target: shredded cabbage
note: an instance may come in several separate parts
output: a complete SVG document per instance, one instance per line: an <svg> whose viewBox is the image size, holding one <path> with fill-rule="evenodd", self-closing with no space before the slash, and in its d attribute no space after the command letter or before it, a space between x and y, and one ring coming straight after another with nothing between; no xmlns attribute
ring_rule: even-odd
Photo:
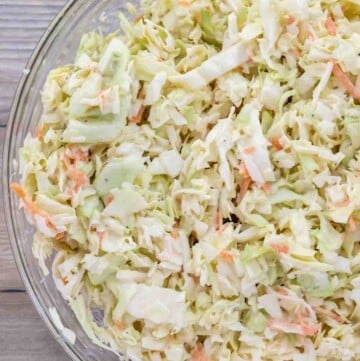
<svg viewBox="0 0 360 361"><path fill-rule="evenodd" d="M95 33L84 34L74 64L51 70L42 93L43 113L35 133L27 137L20 153L20 184L10 186L19 197L28 219L35 227L33 251L45 275L52 274L57 287L94 343L117 354L124 353L132 360L165 361L351 361L360 360L360 34L360 2L352 0L330 1L296 0L143 0L140 17L131 23L121 14L121 30L107 36ZM51 314L60 333L70 342L76 341L74 334L63 326L55 309L50 309Z"/></svg>

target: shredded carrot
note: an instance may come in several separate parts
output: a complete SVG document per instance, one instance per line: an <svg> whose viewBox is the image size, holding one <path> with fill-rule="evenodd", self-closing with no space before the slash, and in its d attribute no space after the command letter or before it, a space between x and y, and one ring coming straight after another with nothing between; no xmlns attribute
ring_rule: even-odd
<svg viewBox="0 0 360 361"><path fill-rule="evenodd" d="M241 163L239 167L239 172L243 177L248 178L250 177L247 169L244 163Z"/></svg>
<svg viewBox="0 0 360 361"><path fill-rule="evenodd" d="M280 320L272 319L268 321L268 327L276 331L287 333L294 333L299 335L308 336L312 336L316 334L316 333L319 329L319 325L313 326L311 326L302 322L299 324Z"/></svg>
<svg viewBox="0 0 360 361"><path fill-rule="evenodd" d="M247 146L249 147L245 147L243 150L245 154L253 154L255 150L255 147L253 146Z"/></svg>
<svg viewBox="0 0 360 361"><path fill-rule="evenodd" d="M334 20L333 20L331 16L328 16L325 22L325 27L329 35L334 36L336 35L337 31L336 24Z"/></svg>
<svg viewBox="0 0 360 361"><path fill-rule="evenodd" d="M68 278L66 277L61 277L61 279L64 285L66 286L69 282Z"/></svg>
<svg viewBox="0 0 360 361"><path fill-rule="evenodd" d="M130 118L130 122L136 124L140 123L142 119L143 114L145 110L145 106L142 105L140 108L139 112L134 116Z"/></svg>
<svg viewBox="0 0 360 361"><path fill-rule="evenodd" d="M35 130L35 137L38 139L42 138L43 134L43 130L41 125L38 125Z"/></svg>
<svg viewBox="0 0 360 361"><path fill-rule="evenodd" d="M74 161L85 161L83 162L89 161L89 152L85 151L80 148L75 147L72 145L67 145L65 151L63 161L65 165L67 168L71 168L74 163Z"/></svg>
<svg viewBox="0 0 360 361"><path fill-rule="evenodd" d="M171 232L171 234L172 238L177 239L179 238L179 233L177 228L175 226Z"/></svg>
<svg viewBox="0 0 360 361"><path fill-rule="evenodd" d="M192 350L191 355L191 361L212 361L204 354L203 347L203 346L199 344L197 344L197 346Z"/></svg>
<svg viewBox="0 0 360 361"><path fill-rule="evenodd" d="M99 232L98 232L100 240L104 240L104 239L107 235L107 231L101 231Z"/></svg>
<svg viewBox="0 0 360 361"><path fill-rule="evenodd" d="M292 16L289 16L286 23L288 24L286 25L290 25L294 23L296 19L295 17L291 15Z"/></svg>
<svg viewBox="0 0 360 361"><path fill-rule="evenodd" d="M222 224L222 222L223 218L221 213L219 212L217 212L215 216L215 224L216 230L219 230Z"/></svg>
<svg viewBox="0 0 360 361"><path fill-rule="evenodd" d="M282 146L280 137L277 137L272 139L271 138L271 142L274 147L278 150L282 150L283 148L283 144Z"/></svg>
<svg viewBox="0 0 360 361"><path fill-rule="evenodd" d="M284 288L279 288L277 291L277 293L284 296L288 296L288 291Z"/></svg>
<svg viewBox="0 0 360 361"><path fill-rule="evenodd" d="M27 197L25 189L18 184L16 183L12 183L11 185L10 183L10 188L20 199L25 200L26 196Z"/></svg>
<svg viewBox="0 0 360 361"><path fill-rule="evenodd" d="M114 196L111 194L107 194L109 195L106 195L105 199L105 203L108 204L109 204L114 200Z"/></svg>
<svg viewBox="0 0 360 361"><path fill-rule="evenodd" d="M356 87L346 73L342 70L340 66L333 61L333 73L334 75L349 94L356 100L360 101L360 90L356 88Z"/></svg>
<svg viewBox="0 0 360 361"><path fill-rule="evenodd" d="M320 325L311 326L307 324L302 324L301 326L303 330L304 334L304 336L312 336L316 334L319 330L320 329Z"/></svg>
<svg viewBox="0 0 360 361"><path fill-rule="evenodd" d="M10 186L10 188L22 201L25 207L26 211L30 214L34 216L37 215L43 217L45 221L47 227L52 230L56 230L56 227L52 222L49 216L36 205L30 198L26 193L25 189L18 184L13 182Z"/></svg>
<svg viewBox="0 0 360 361"><path fill-rule="evenodd" d="M82 185L86 184L88 180L86 175L81 171L73 167L70 167L67 172L68 176L74 181L76 185L75 190L78 190Z"/></svg>
<svg viewBox="0 0 360 361"><path fill-rule="evenodd" d="M42 212L40 210L28 196L26 193L25 189L18 184L17 183L13 183L10 185L10 189L22 200L27 211L31 214L38 214Z"/></svg>
<svg viewBox="0 0 360 361"><path fill-rule="evenodd" d="M199 283L200 281L200 277L196 275L192 274L189 274L189 277L192 278L195 283Z"/></svg>
<svg viewBox="0 0 360 361"><path fill-rule="evenodd" d="M289 246L283 243L272 243L271 246L271 248L279 252L280 253L288 254L289 252Z"/></svg>
<svg viewBox="0 0 360 361"><path fill-rule="evenodd" d="M341 324L345 323L345 320L339 315L333 312L330 312L329 315L329 317Z"/></svg>
<svg viewBox="0 0 360 361"><path fill-rule="evenodd" d="M221 260L222 259L227 263L231 264L234 263L234 257L233 253L229 251L224 249L224 251L223 249L220 253Z"/></svg>
<svg viewBox="0 0 360 361"><path fill-rule="evenodd" d="M45 221L46 225L49 229L56 230L56 226L53 224L48 216L45 216Z"/></svg>
<svg viewBox="0 0 360 361"><path fill-rule="evenodd" d="M344 200L337 202L334 203L335 206L340 207L347 207L345 206L349 205L350 201L348 198L345 198Z"/></svg>
<svg viewBox="0 0 360 361"><path fill-rule="evenodd" d="M320 307L313 307L314 311L318 314L323 316L328 317L338 322L339 323L343 324L345 321L342 317L334 312L328 311Z"/></svg>
<svg viewBox="0 0 360 361"><path fill-rule="evenodd" d="M309 31L307 33L307 38L312 41L316 40L315 39L315 37L313 33Z"/></svg>
<svg viewBox="0 0 360 361"><path fill-rule="evenodd" d="M190 7L192 5L190 1L188 0L179 0L178 4L183 7Z"/></svg>
<svg viewBox="0 0 360 361"><path fill-rule="evenodd" d="M349 223L348 221L349 226L349 230L352 232L355 232L357 228L356 222L354 218L351 215L349 218Z"/></svg>
<svg viewBox="0 0 360 361"><path fill-rule="evenodd" d="M67 232L62 232L57 234L56 234L54 238L54 239L58 241L59 240L63 239L66 233Z"/></svg>
<svg viewBox="0 0 360 361"><path fill-rule="evenodd" d="M101 250L103 246L103 242L105 238L107 235L107 231L100 231L99 233L98 231L99 239L99 247Z"/></svg>
<svg viewBox="0 0 360 361"><path fill-rule="evenodd" d="M88 153L80 149L78 149L74 152L74 156L75 160L83 161L87 161L89 160L89 156Z"/></svg>
<svg viewBox="0 0 360 361"><path fill-rule="evenodd" d="M104 111L106 99L105 94L108 89L105 89L101 91L98 96L99 102L99 107L102 113Z"/></svg>
<svg viewBox="0 0 360 361"><path fill-rule="evenodd" d="M300 58L301 54L299 49L298 48L294 48L293 51L294 56L298 59Z"/></svg>
<svg viewBox="0 0 360 361"><path fill-rule="evenodd" d="M115 324L117 328L121 331L124 331L126 328L124 324L121 320L117 320L116 322L115 320Z"/></svg>
<svg viewBox="0 0 360 361"><path fill-rule="evenodd" d="M142 20L143 19L143 15L140 15L136 17L133 19L134 24L135 23L136 23Z"/></svg>
<svg viewBox="0 0 360 361"><path fill-rule="evenodd" d="M243 179L240 184L240 192L238 196L238 200L240 201L242 200L249 189L252 182L251 178L247 177Z"/></svg>
<svg viewBox="0 0 360 361"><path fill-rule="evenodd" d="M297 321L300 325L302 328L304 337L305 336L312 336L320 329L319 324L314 326L311 326L305 323L303 319L303 315L301 312L297 311L295 313ZM309 314L308 310L304 310L307 315Z"/></svg>
<svg viewBox="0 0 360 361"><path fill-rule="evenodd" d="M262 187L262 188L265 192L265 193L269 195L270 193L271 195L271 192L272 188L270 183L269 182L265 182Z"/></svg>

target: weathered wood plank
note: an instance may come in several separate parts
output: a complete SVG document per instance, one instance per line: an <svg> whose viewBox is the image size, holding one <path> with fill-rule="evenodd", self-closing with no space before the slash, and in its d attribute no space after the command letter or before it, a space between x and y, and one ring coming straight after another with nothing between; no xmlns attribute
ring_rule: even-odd
<svg viewBox="0 0 360 361"><path fill-rule="evenodd" d="M26 65L28 59L37 43L51 21L66 2L66 0L0 0L0 100L0 125L5 125L7 121L12 100L17 84Z"/></svg>
<svg viewBox="0 0 360 361"><path fill-rule="evenodd" d="M0 293L0 345L1 349L0 356L0 361L33 361L37 360L52 361L67 361L69 359L61 348L50 335L49 332L42 323L38 315L32 306L29 298L26 293L14 293L8 294L4 293Z"/></svg>
<svg viewBox="0 0 360 361"><path fill-rule="evenodd" d="M41 321L27 294L22 292L24 288L15 266L10 248L6 229L2 204L3 194L0 186L0 351L0 361L33 361L37 360L54 361L64 361L69 359L58 344L57 344ZM0 0L0 155L2 155L2 149L5 137L5 129L12 100L18 82L29 57L36 44L52 19L66 2L66 0ZM2 166L2 157L0 157L0 170Z"/></svg>
<svg viewBox="0 0 360 361"><path fill-rule="evenodd" d="M5 222L3 209L1 206L0 211L0 290L11 289L22 289L24 288L17 271L12 255L10 248ZM5 128L0 128L0 144L2 148L4 142L5 136ZM0 204L2 205L3 196L2 192L2 188L0 188ZM2 156L0 159L0 170L2 167ZM0 154L2 151L0 148Z"/></svg>

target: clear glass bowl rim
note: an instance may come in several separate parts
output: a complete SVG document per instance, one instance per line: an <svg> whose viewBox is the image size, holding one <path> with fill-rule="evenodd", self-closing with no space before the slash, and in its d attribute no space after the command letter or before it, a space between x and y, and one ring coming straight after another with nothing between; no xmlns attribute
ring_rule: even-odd
<svg viewBox="0 0 360 361"><path fill-rule="evenodd" d="M64 25L70 18L72 14L80 9L83 5L87 3L87 0L69 0L63 7L48 27L35 48L27 64L26 69L30 69L29 73L24 72L19 82L10 111L3 150L3 167L2 172L3 202L5 217L5 223L7 228L9 240L16 265L27 292L35 308L46 326L54 338L62 347L69 357L74 361L83 361L76 351L76 347L66 343L64 339L60 334L53 321L44 310L40 301L41 295L37 295L34 288L33 283L24 265L19 246L19 241L13 219L13 216L16 211L12 202L9 190L11 176L10 171L14 156L12 152L12 145L15 140L15 131L19 121L18 116L26 105L25 99L30 89L33 80L41 64L36 60L43 59L52 43Z"/></svg>

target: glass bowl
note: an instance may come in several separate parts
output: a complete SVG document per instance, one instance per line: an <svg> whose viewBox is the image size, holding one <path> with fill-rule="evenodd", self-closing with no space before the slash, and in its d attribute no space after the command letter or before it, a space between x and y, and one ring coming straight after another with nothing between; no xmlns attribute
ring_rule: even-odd
<svg viewBox="0 0 360 361"><path fill-rule="evenodd" d="M44 277L36 260L32 254L32 237L34 230L27 222L24 213L19 211L19 202L9 190L9 183L19 181L14 160L18 158L19 151L27 134L33 132L40 117L42 110L40 93L48 73L52 69L60 65L73 62L82 34L91 31L100 31L108 33L118 28L119 22L119 11L126 13L126 0L71 0L61 11L46 31L31 57L17 90L12 107L8 124L3 156L3 182L5 216L12 250L18 269L27 291L37 311L52 334L73 361L105 361L120 360L117 356L94 345L86 335L76 318L56 288L51 276ZM52 306L56 308L64 325L75 332L77 336L76 342L73 346L65 340L50 317L49 310ZM131 1L136 5L136 1Z"/></svg>

